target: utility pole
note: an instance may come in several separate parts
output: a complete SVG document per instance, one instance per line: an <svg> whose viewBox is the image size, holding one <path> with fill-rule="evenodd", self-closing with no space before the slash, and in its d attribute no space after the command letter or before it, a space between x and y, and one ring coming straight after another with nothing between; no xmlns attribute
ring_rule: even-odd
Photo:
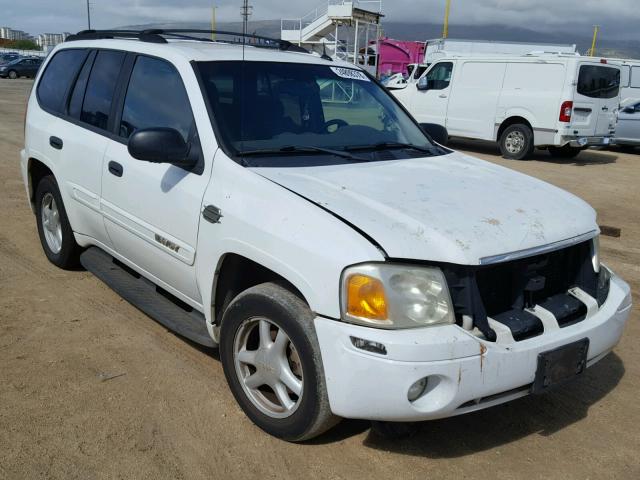
<svg viewBox="0 0 640 480"><path fill-rule="evenodd" d="M595 56L596 48L597 38L599 31L599 25L594 25L594 29L592 43L591 49L588 51L588 55L591 56Z"/></svg>
<svg viewBox="0 0 640 480"><path fill-rule="evenodd" d="M243 34L247 35L248 27L248 19L249 17L252 13L253 6L252 6L248 4L248 0L243 0L243 5L241 8L241 15L243 18Z"/></svg>
<svg viewBox="0 0 640 480"><path fill-rule="evenodd" d="M452 0L446 0L445 13L443 32L442 36L445 40L448 36L448 32L449 20L451 1Z"/></svg>
<svg viewBox="0 0 640 480"><path fill-rule="evenodd" d="M217 7L213 3L212 10L211 27L212 31L216 31L216 9ZM211 40L216 40L216 34L212 32L211 36Z"/></svg>
<svg viewBox="0 0 640 480"><path fill-rule="evenodd" d="M90 9L90 0L86 0L86 7L87 15L88 29L91 30L91 26Z"/></svg>

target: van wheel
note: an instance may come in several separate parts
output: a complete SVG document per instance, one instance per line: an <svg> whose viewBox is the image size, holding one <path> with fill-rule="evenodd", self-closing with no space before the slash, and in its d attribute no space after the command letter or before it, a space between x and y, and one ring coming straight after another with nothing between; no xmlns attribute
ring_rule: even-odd
<svg viewBox="0 0 640 480"><path fill-rule="evenodd" d="M265 283L250 288L237 296L224 312L221 330L220 355L226 379L236 400L247 416L259 427L271 435L290 441L302 441L318 436L337 423L338 419L330 410L319 345L313 323L314 316L310 309L298 296L273 283Z"/></svg>
<svg viewBox="0 0 640 480"><path fill-rule="evenodd" d="M567 159L574 158L583 150L583 148L577 147L573 147L566 145L562 147L549 147L548 149L549 153L552 157L563 158Z"/></svg>
<svg viewBox="0 0 640 480"><path fill-rule="evenodd" d="M12 70L8 72L8 77L11 79L17 79L18 77L18 75L16 71Z"/></svg>
<svg viewBox="0 0 640 480"><path fill-rule="evenodd" d="M80 248L75 241L73 234L56 181L53 176L49 175L41 179L36 188L35 200L37 229L44 253L51 262L62 269L70 269L77 266L80 252Z"/></svg>
<svg viewBox="0 0 640 480"><path fill-rule="evenodd" d="M515 124L509 126L503 131L499 141L501 153L503 157L509 159L522 160L531 155L534 149L533 134L531 128L523 124Z"/></svg>

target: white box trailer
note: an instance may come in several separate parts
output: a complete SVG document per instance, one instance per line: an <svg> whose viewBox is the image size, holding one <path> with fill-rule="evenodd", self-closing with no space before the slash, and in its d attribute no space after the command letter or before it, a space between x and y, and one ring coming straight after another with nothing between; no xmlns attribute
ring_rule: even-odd
<svg viewBox="0 0 640 480"><path fill-rule="evenodd" d="M572 157L590 145L608 145L615 132L616 114L619 103L620 67L608 64L603 59L570 55L527 55L529 56L457 57L443 58L431 65L414 86L392 91L419 122L440 124L447 128L450 136L462 137L500 142L501 153L507 158L522 159L530 155L535 147L547 148L557 156Z"/></svg>
<svg viewBox="0 0 640 480"><path fill-rule="evenodd" d="M564 44L521 42L491 41L456 39L449 38L445 39L440 38L426 41L426 45L424 63L430 64L437 60L447 56L467 56L520 55L538 53L577 54L577 48L575 44Z"/></svg>

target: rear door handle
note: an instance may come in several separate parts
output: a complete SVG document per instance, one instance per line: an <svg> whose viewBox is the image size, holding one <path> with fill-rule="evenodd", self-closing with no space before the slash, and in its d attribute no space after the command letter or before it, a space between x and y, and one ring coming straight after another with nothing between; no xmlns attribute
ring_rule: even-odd
<svg viewBox="0 0 640 480"><path fill-rule="evenodd" d="M110 161L108 165L108 169L110 173L118 177L122 177L123 173L123 166L120 164L114 161Z"/></svg>
<svg viewBox="0 0 640 480"><path fill-rule="evenodd" d="M60 150L63 148L63 141L59 137L51 136L49 140L50 145L54 148Z"/></svg>

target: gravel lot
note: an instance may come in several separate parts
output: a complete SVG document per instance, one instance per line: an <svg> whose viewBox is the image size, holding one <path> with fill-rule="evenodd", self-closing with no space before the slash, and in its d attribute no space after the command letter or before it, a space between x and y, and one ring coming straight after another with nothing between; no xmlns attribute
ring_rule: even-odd
<svg viewBox="0 0 640 480"><path fill-rule="evenodd" d="M333 479L388 478L560 478L565 479L640 478L640 400L639 311L636 307L622 341L612 354L588 371L580 380L544 397L530 397L470 415L423 424L415 437L392 442L371 434L368 422L345 421L330 433L306 445L287 444L263 434L246 419L227 388L217 353L199 348L170 333L117 296L93 276L83 271L65 272L48 263L41 249L20 177L18 153L23 143L23 107L32 82L28 80L0 80L0 407L0 478L155 478L284 478L329 478ZM464 142L453 147L547 180L588 200L598 211L600 224L622 228L622 237L602 239L603 260L632 285L636 302L640 297L640 156L612 151L586 151L573 161L554 161L544 151L530 162L509 162L498 157L496 147Z"/></svg>

